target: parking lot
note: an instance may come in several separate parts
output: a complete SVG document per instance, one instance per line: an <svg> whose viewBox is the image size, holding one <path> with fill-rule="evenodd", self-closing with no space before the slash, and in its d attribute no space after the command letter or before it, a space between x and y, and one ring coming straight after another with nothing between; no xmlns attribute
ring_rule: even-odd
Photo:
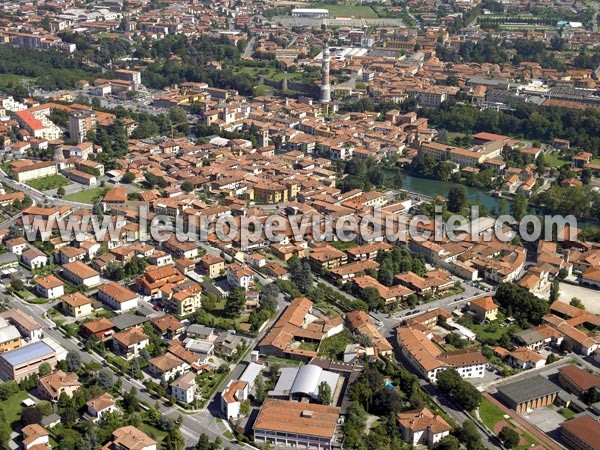
<svg viewBox="0 0 600 450"><path fill-rule="evenodd" d="M527 421L536 426L546 433L550 434L553 431L558 429L561 423L565 421L565 418L558 412L560 408L558 407L542 407L522 415Z"/></svg>

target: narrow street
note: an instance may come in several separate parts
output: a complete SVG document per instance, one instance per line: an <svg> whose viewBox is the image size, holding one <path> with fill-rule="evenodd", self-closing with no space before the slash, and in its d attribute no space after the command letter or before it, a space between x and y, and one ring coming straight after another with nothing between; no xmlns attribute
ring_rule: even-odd
<svg viewBox="0 0 600 450"><path fill-rule="evenodd" d="M241 449L240 445L227 441L222 434L226 429L224 425L218 422L206 408L199 412L191 414L173 407L163 405L159 400L148 394L144 385L139 381L126 376L120 377L122 384L122 392L128 392L133 386L138 390L138 399L152 406L159 402L159 411L165 416L172 419L177 419L180 415L183 419L180 430L185 439L186 448L193 448L197 442L200 434L205 433L212 441L218 437L222 439L224 448ZM40 305L26 304L11 295L6 295L9 305L26 313L34 318L38 323L44 327L44 334L52 339L68 351L72 350L80 352L83 362L93 361L103 364L105 360L95 353L82 352L75 339L66 338L55 327L54 323L45 317L46 312L50 304ZM114 377L118 376L113 372Z"/></svg>

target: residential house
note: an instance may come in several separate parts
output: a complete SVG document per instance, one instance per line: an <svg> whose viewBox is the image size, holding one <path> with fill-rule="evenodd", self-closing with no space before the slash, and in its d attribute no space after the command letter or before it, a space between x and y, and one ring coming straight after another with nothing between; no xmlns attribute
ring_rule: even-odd
<svg viewBox="0 0 600 450"><path fill-rule="evenodd" d="M138 307L139 301L139 295L125 287L115 282L109 282L99 287L98 292L98 299L116 311L119 312L127 311Z"/></svg>
<svg viewBox="0 0 600 450"><path fill-rule="evenodd" d="M87 322L82 325L82 334L89 337L93 335L100 341L105 341L111 337L114 333L114 325L109 319L103 318L98 319Z"/></svg>
<svg viewBox="0 0 600 450"><path fill-rule="evenodd" d="M114 334L113 339L113 349L115 353L122 356L127 359L130 359L139 355L140 350L146 347L149 343L149 338L141 328L136 327Z"/></svg>
<svg viewBox="0 0 600 450"><path fill-rule="evenodd" d="M233 263L227 267L227 281L230 286L234 287L241 287L246 291L250 290L253 283L254 273L252 269L245 265L238 263Z"/></svg>
<svg viewBox="0 0 600 450"><path fill-rule="evenodd" d="M155 377L167 380L172 379L188 371L190 367L189 364L177 357L167 352L166 354L150 359L148 369L151 374Z"/></svg>
<svg viewBox="0 0 600 450"><path fill-rule="evenodd" d="M89 400L86 404L87 408L86 414L83 416L87 419L95 423L102 423L105 415L109 413L119 411L115 401L113 397L110 393L104 393L99 396Z"/></svg>
<svg viewBox="0 0 600 450"><path fill-rule="evenodd" d="M24 264L32 270L39 269L48 265L48 256L40 250L34 247L30 247L22 253L21 257Z"/></svg>
<svg viewBox="0 0 600 450"><path fill-rule="evenodd" d="M425 407L419 409L402 412L397 414L397 419L403 441L413 446L425 445L430 448L437 444L440 440L449 435L452 428L441 416L433 413Z"/></svg>
<svg viewBox="0 0 600 450"><path fill-rule="evenodd" d="M60 396L64 393L67 397L72 398L73 394L78 390L81 384L78 380L77 374L73 373L66 373L61 370L58 371L43 377L39 378L37 387L38 395L43 399L55 402L59 400Z"/></svg>
<svg viewBox="0 0 600 450"><path fill-rule="evenodd" d="M18 329L14 326L9 324L7 320L0 318L0 353L3 353L11 351L21 347L22 343L21 335Z"/></svg>
<svg viewBox="0 0 600 450"><path fill-rule="evenodd" d="M152 439L139 429L133 426L126 426L117 429L112 433L113 439L107 444L103 448L107 450L157 450L157 442Z"/></svg>
<svg viewBox="0 0 600 450"><path fill-rule="evenodd" d="M507 360L508 364L515 368L522 370L536 369L545 366L546 362L546 358L540 354L526 347L520 347L507 354Z"/></svg>
<svg viewBox="0 0 600 450"><path fill-rule="evenodd" d="M498 305L496 305L492 298L488 296L489 297L484 297L473 300L469 303L469 310L474 316L477 321L481 323L485 322L489 322L493 321L497 319L498 309Z"/></svg>
<svg viewBox="0 0 600 450"><path fill-rule="evenodd" d="M224 259L218 256L212 255L208 253L200 259L200 264L210 278L215 278L219 276L225 269L225 263Z"/></svg>
<svg viewBox="0 0 600 450"><path fill-rule="evenodd" d="M195 378L196 374L192 372L188 372L181 376L170 384L172 394L176 400L184 403L189 404L195 400L196 396L198 387Z"/></svg>
<svg viewBox="0 0 600 450"><path fill-rule="evenodd" d="M74 292L76 293L64 295L61 299L62 309L69 315L76 318L84 317L93 313L93 300L89 298L78 292Z"/></svg>
<svg viewBox="0 0 600 450"><path fill-rule="evenodd" d="M239 380L230 380L227 386L221 394L220 398L221 412L227 420L236 420L239 416L241 403L248 399L249 391L249 387L247 382Z"/></svg>
<svg viewBox="0 0 600 450"><path fill-rule="evenodd" d="M82 286L89 288L97 286L101 283L100 274L79 260L74 262L63 265L63 277L70 281L77 286Z"/></svg>
<svg viewBox="0 0 600 450"><path fill-rule="evenodd" d="M23 427L21 431L23 438L22 442L24 450L42 449L43 448L50 449L49 432L37 423L33 423L35 424L30 424Z"/></svg>
<svg viewBox="0 0 600 450"><path fill-rule="evenodd" d="M48 299L52 299L61 298L64 294L64 283L53 275L46 275L48 276L40 277L35 279L36 291L43 297Z"/></svg>
<svg viewBox="0 0 600 450"><path fill-rule="evenodd" d="M175 339L184 333L186 329L185 325L170 314L166 314L159 317L157 317L151 320L151 323L161 336L165 336L169 339Z"/></svg>

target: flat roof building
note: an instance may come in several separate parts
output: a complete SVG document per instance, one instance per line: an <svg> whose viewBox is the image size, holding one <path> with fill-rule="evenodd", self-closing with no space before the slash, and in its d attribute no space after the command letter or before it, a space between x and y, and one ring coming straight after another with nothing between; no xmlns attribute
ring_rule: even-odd
<svg viewBox="0 0 600 450"><path fill-rule="evenodd" d="M509 407L513 409L518 413L522 413L528 411L553 404L560 391L559 387L538 374L530 377L498 387L498 398Z"/></svg>
<svg viewBox="0 0 600 450"><path fill-rule="evenodd" d="M53 369L57 364L57 355L55 350L43 341L39 341L12 351L0 355L0 376L6 380L12 379L18 381L31 375L38 373L40 364L49 363Z"/></svg>

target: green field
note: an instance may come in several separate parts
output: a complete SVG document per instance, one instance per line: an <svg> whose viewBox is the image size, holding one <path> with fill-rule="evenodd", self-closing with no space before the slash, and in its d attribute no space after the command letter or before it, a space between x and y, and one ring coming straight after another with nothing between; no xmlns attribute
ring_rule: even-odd
<svg viewBox="0 0 600 450"><path fill-rule="evenodd" d="M356 18L376 18L378 17L374 10L371 7L362 5L334 5L319 3L313 3L308 7L313 8L324 8L329 10L330 14L339 17L349 17L353 16Z"/></svg>
<svg viewBox="0 0 600 450"><path fill-rule="evenodd" d="M66 200L75 202L91 204L95 203L100 200L109 188L105 187L96 188L85 190L79 192L64 196L63 198Z"/></svg>
<svg viewBox="0 0 600 450"><path fill-rule="evenodd" d="M71 182L64 177L57 174L46 177L34 180L30 180L26 182L26 184L40 191L45 191L55 189L66 186L72 184Z"/></svg>
<svg viewBox="0 0 600 450"><path fill-rule="evenodd" d="M18 84L23 82L23 80L27 80L31 83L35 79L31 78L25 77L18 75L10 74L6 74L2 73L0 76L0 87L5 88L10 85L14 86Z"/></svg>
<svg viewBox="0 0 600 450"><path fill-rule="evenodd" d="M487 399L484 397L479 407L479 414L482 421L492 432L497 423L504 421L508 423L515 431L519 432L519 429L515 427L511 419L504 419L504 412ZM530 435L524 432L520 432L521 435L528 443L514 447L518 450L524 450L537 443L537 441Z"/></svg>
<svg viewBox="0 0 600 450"><path fill-rule="evenodd" d="M236 67L233 69L236 74L241 74L246 75L254 79L257 79L262 76L266 79L278 81L282 80L285 76L289 80L299 81L305 78L317 78L321 75L318 73L312 74L308 76L304 73L299 72L286 74L282 71L271 67L264 68L258 67L249 67L243 66L241 67Z"/></svg>
<svg viewBox="0 0 600 450"><path fill-rule="evenodd" d="M21 402L26 399L30 397L26 392L20 391L13 395L8 398L7 400L0 402L0 408L4 410L7 420L15 430L15 423L20 421L20 416L22 408Z"/></svg>

